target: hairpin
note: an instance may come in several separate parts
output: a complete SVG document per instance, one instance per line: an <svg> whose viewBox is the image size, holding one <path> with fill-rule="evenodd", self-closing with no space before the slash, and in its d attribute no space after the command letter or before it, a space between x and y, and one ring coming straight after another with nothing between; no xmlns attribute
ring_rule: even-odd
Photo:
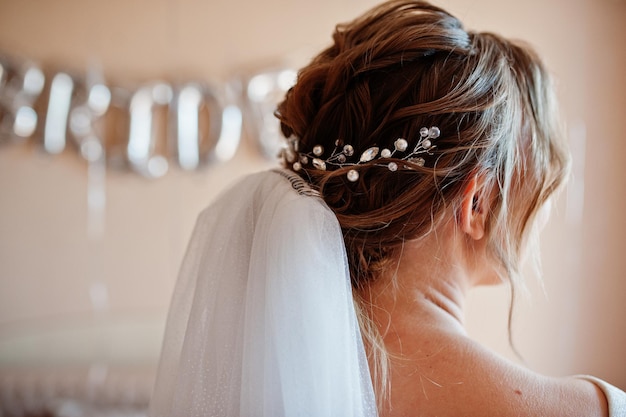
<svg viewBox="0 0 626 417"><path fill-rule="evenodd" d="M420 136L415 146L411 149L406 138L397 138L394 142L393 150L386 148L381 149L377 146L371 147L362 152L356 161L351 161L356 153L352 145L343 143L341 139L336 140L334 149L329 158L323 159L324 149L322 145L315 145L311 152L300 152L298 138L292 137L287 140L287 146L281 153L282 158L292 167L294 171L299 171L310 164L314 169L327 170L328 165L340 168L350 166L355 167L347 172L347 179L352 182L358 181L359 173L355 168L359 165L376 160L380 161L383 159L394 158L413 163L423 167L426 161L420 154L432 155L432 150L437 146L432 142L440 136L440 129L435 126L431 127L422 127L419 132ZM384 166L394 173L400 168L395 161L374 163L378 166ZM402 157L396 156L397 153L405 153ZM402 168L411 168L405 166Z"/></svg>

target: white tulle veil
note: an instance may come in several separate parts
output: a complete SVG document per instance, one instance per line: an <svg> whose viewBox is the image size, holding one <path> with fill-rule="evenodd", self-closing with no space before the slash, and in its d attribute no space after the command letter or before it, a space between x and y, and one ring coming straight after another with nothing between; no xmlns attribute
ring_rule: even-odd
<svg viewBox="0 0 626 417"><path fill-rule="evenodd" d="M370 375L353 304L349 274L342 233L334 214L306 183L289 171L269 171L248 176L224 194L200 215L184 259L170 308L159 370L150 409L150 416L247 416L278 417L282 416L349 417L376 416L377 412Z"/></svg>

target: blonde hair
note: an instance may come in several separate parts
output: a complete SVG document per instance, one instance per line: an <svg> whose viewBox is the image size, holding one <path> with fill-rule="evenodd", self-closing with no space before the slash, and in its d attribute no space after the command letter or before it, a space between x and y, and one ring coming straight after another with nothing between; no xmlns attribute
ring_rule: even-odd
<svg viewBox="0 0 626 417"><path fill-rule="evenodd" d="M493 34L466 31L459 20L444 10L423 1L392 0L374 8L352 22L338 25L333 35L334 42L299 72L297 82L277 109L283 135L299 137L299 148L309 150L318 144L330 150L338 137L361 151L373 146L393 148L394 139L402 137L415 144L422 126L438 126L441 132L434 154L428 157L424 166L398 161L399 166L411 166L394 172L373 163L360 165L358 182L352 183L346 179L347 166L327 171L309 169L298 172L319 189L328 206L334 211L343 230L362 333L371 355L373 377L380 403L389 386L386 355L381 336L366 312L373 307L358 294L388 263L404 241L425 236L442 221L446 208L459 208L465 183L474 174L484 178L483 194L491 199L487 228L490 252L500 264L513 289L519 284L520 251L535 213L562 183L568 168L568 156L561 144L554 95L549 75L534 51L528 46Z"/></svg>

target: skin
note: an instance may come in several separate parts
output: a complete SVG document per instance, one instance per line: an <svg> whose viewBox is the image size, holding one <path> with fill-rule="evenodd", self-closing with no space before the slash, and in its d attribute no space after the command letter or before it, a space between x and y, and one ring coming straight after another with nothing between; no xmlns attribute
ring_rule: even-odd
<svg viewBox="0 0 626 417"><path fill-rule="evenodd" d="M386 271L366 289L363 295L371 300L375 307L370 314L381 332L391 359L391 393L389 403L383 407L381 417L398 416L500 416L547 416L579 417L608 416L607 403L603 394L592 382L571 378L553 378L542 376L509 361L486 349L468 337L464 327L464 302L468 291L474 286L500 282L494 262L486 254L485 215L488 211L481 203L477 191L480 187L480 178L473 178L466 188L460 213L450 213L450 220L424 240L407 242L397 260L395 269Z"/></svg>

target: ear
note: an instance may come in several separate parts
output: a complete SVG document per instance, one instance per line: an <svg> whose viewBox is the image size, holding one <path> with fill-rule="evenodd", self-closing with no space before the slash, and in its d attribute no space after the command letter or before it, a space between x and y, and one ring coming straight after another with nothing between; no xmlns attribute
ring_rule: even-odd
<svg viewBox="0 0 626 417"><path fill-rule="evenodd" d="M487 206L484 194L480 193L480 181L478 175L473 175L468 182L463 192L463 196L460 213L460 222L461 230L474 240L479 240L484 237L486 220Z"/></svg>

